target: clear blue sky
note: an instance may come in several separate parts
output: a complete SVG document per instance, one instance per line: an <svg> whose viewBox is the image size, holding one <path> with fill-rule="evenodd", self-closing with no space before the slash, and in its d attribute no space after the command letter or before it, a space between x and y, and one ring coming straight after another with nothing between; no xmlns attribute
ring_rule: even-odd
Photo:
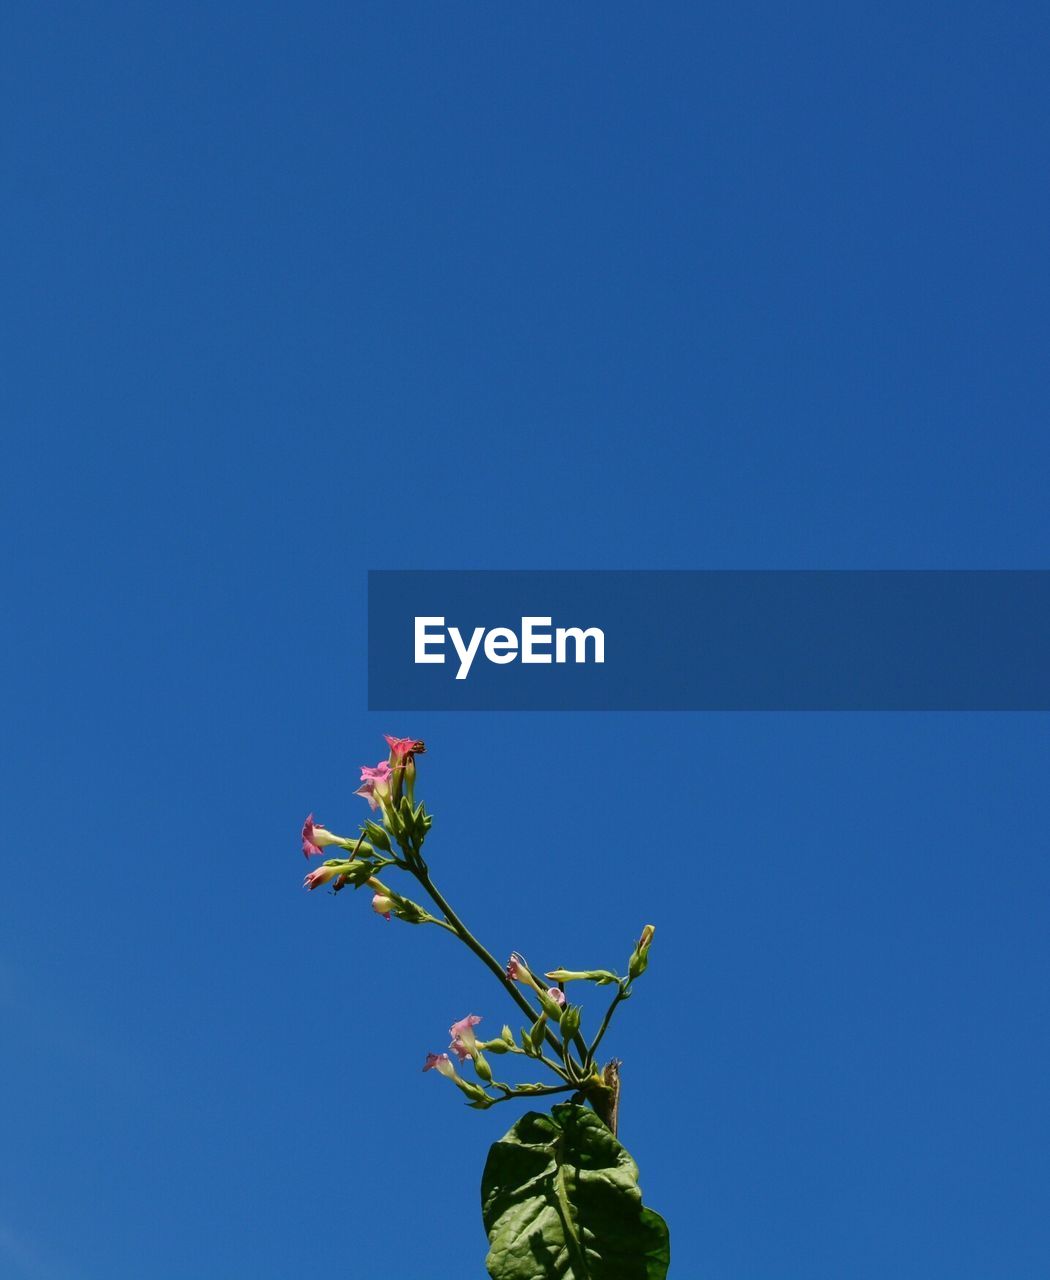
<svg viewBox="0 0 1050 1280"><path fill-rule="evenodd" d="M659 926L650 971L608 1042L625 1059L622 1136L641 1164L646 1197L671 1222L676 1280L1036 1280L1050 1272L1048 717L1036 715L366 715L363 594L367 567L1048 567L1047 7L1033 4L457 6L38 3L7 12L0 50L3 107L2 328L5 877L0 909L0 1274L13 1280L286 1280L288 1276L481 1277L484 1243L476 1192L486 1147L514 1118L511 1106L474 1114L420 1064L454 1017L476 1011L495 1032L508 1012L497 986L442 936L377 920L361 896L304 895L297 829L308 809L344 829L364 816L352 790L385 730L428 739L420 789L437 816L430 849L435 875L495 949L570 965L620 964L643 922Z"/></svg>

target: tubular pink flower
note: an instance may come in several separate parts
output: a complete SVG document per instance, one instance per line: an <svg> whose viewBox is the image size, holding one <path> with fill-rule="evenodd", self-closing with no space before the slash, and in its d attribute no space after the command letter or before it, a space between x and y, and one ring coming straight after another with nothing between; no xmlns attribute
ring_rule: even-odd
<svg viewBox="0 0 1050 1280"><path fill-rule="evenodd" d="M341 865L324 865L307 874L304 880L304 888L311 891L326 884L341 874Z"/></svg>
<svg viewBox="0 0 1050 1280"><path fill-rule="evenodd" d="M373 910L387 920L391 920L391 912L394 904L392 899L382 894L377 893L373 897L371 905Z"/></svg>
<svg viewBox="0 0 1050 1280"><path fill-rule="evenodd" d="M549 988L547 993L559 1006L564 1007L566 1002L566 997L565 992L555 985Z"/></svg>
<svg viewBox="0 0 1050 1280"><path fill-rule="evenodd" d="M361 786L354 794L361 796L367 800L371 808L374 812L378 806L378 802L375 796L377 785L381 791L388 787L391 775L390 764L385 760L379 762L374 768L365 766L361 768Z"/></svg>
<svg viewBox="0 0 1050 1280"><path fill-rule="evenodd" d="M515 981L528 982L528 972L520 956L513 952L506 967L506 975L510 980Z"/></svg>
<svg viewBox="0 0 1050 1280"><path fill-rule="evenodd" d="M476 1038L472 1028L481 1022L480 1016L471 1014L452 1024L449 1030L452 1040L449 1047L462 1063L477 1052Z"/></svg>
<svg viewBox="0 0 1050 1280"><path fill-rule="evenodd" d="M425 753L426 748L422 741L411 738L396 738L390 735L384 735L386 741L390 747L393 763L407 763L414 755Z"/></svg>
<svg viewBox="0 0 1050 1280"><path fill-rule="evenodd" d="M315 824L312 812L304 822L302 830L302 848L304 857L321 856L322 850L316 839L316 833L324 828L319 824Z"/></svg>
<svg viewBox="0 0 1050 1280"><path fill-rule="evenodd" d="M433 1069L448 1078L455 1078L457 1073L447 1053L436 1054L428 1052L422 1071L427 1071Z"/></svg>
<svg viewBox="0 0 1050 1280"><path fill-rule="evenodd" d="M353 842L346 838L335 834L326 829L321 823L314 821L312 813L305 820L302 830L302 845L304 857L319 856L324 848L329 845L337 845L344 848L350 848Z"/></svg>

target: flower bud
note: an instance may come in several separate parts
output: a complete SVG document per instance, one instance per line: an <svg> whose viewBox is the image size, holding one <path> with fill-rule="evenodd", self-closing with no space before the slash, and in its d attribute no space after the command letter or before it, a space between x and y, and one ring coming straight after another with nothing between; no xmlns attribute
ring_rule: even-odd
<svg viewBox="0 0 1050 1280"><path fill-rule="evenodd" d="M535 989L538 1000L544 1013L556 1020L560 1018L562 1009L565 999L564 993L557 988L545 989L537 985Z"/></svg>
<svg viewBox="0 0 1050 1280"><path fill-rule="evenodd" d="M484 1106L492 1105L492 1100L482 1087L465 1080L461 1077L455 1076L455 1082L462 1092L476 1104Z"/></svg>
<svg viewBox="0 0 1050 1280"><path fill-rule="evenodd" d="M515 952L511 956L506 967L506 974L509 979L520 982L524 985L529 987L541 996L541 1002L546 993L530 972L524 959L520 954Z"/></svg>
<svg viewBox="0 0 1050 1280"><path fill-rule="evenodd" d="M492 1079L492 1072L479 1047L473 1055L473 1064L476 1072L480 1079L487 1083L491 1083Z"/></svg>
<svg viewBox="0 0 1050 1280"><path fill-rule="evenodd" d="M606 985L620 981L617 975L608 970L571 971L561 968L545 973L546 979L561 983L577 980L586 980L594 982L599 985Z"/></svg>
<svg viewBox="0 0 1050 1280"><path fill-rule="evenodd" d="M387 920L391 920L391 915L394 905L393 899L381 893L377 893L373 896L371 905L373 910Z"/></svg>
<svg viewBox="0 0 1050 1280"><path fill-rule="evenodd" d="M632 980L643 974L648 964L648 954L655 932L655 927L647 924L643 929L641 936L630 959L629 966L629 976Z"/></svg>
<svg viewBox="0 0 1050 1280"><path fill-rule="evenodd" d="M364 825L364 830L374 847L385 853L391 853L392 849L388 834L384 828L373 822L367 821Z"/></svg>
<svg viewBox="0 0 1050 1280"><path fill-rule="evenodd" d="M563 1010L559 1023L563 1038L566 1042L578 1033L581 1019L580 1006L570 1005Z"/></svg>

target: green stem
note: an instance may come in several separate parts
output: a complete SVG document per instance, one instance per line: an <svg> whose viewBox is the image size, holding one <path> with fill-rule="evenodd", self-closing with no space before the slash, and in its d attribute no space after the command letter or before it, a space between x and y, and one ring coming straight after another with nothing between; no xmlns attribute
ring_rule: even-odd
<svg viewBox="0 0 1050 1280"><path fill-rule="evenodd" d="M539 1016L511 979L507 977L505 970L484 946L472 935L434 884L427 870L413 870L414 875L444 915L450 928L460 939L493 973L507 992L533 1024Z"/></svg>
<svg viewBox="0 0 1050 1280"><path fill-rule="evenodd" d="M545 1086L539 1089L521 1090L511 1089L501 1097L493 1100L493 1104L518 1097L536 1097L550 1095L575 1090L577 1086L572 1084Z"/></svg>
<svg viewBox="0 0 1050 1280"><path fill-rule="evenodd" d="M572 1087L578 1087L578 1083L573 1082L568 1070L561 1067L546 1055L540 1054L539 1059L545 1065L568 1083Z"/></svg>
<svg viewBox="0 0 1050 1280"><path fill-rule="evenodd" d="M608 1007L600 1027L591 1045L586 1053L585 1062L585 1069L591 1066L594 1061L599 1046L610 1023L615 1010L622 1001L628 998L628 993L622 985Z"/></svg>

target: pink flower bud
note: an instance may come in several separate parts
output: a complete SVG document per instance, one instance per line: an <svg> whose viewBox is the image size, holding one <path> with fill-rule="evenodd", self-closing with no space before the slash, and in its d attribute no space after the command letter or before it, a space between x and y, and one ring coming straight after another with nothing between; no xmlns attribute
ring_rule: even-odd
<svg viewBox="0 0 1050 1280"><path fill-rule="evenodd" d="M518 953L512 953L506 968L506 976L512 980L520 982L538 992L544 990L537 982L529 970L522 956Z"/></svg>
<svg viewBox="0 0 1050 1280"><path fill-rule="evenodd" d="M457 1073L447 1053L436 1054L428 1052L422 1071L427 1071L433 1069L450 1079L455 1078Z"/></svg>
<svg viewBox="0 0 1050 1280"><path fill-rule="evenodd" d="M481 1022L480 1016L471 1014L452 1025L449 1030L452 1041L449 1047L456 1055L461 1062L477 1053L476 1038L472 1028Z"/></svg>
<svg viewBox="0 0 1050 1280"><path fill-rule="evenodd" d="M549 988L547 993L559 1006L564 1007L566 1002L565 992L555 985Z"/></svg>
<svg viewBox="0 0 1050 1280"><path fill-rule="evenodd" d="M371 903L373 911L382 916L389 921L394 904L393 900L384 894L378 893L374 895Z"/></svg>
<svg viewBox="0 0 1050 1280"><path fill-rule="evenodd" d="M406 763L412 759L414 755L425 753L426 748L422 741L411 738L396 738L390 735L383 735L391 750L392 763Z"/></svg>
<svg viewBox="0 0 1050 1280"><path fill-rule="evenodd" d="M371 809L375 811L378 806L378 801L376 797L377 787L381 797L388 790L391 774L390 764L385 760L380 762L373 768L365 766L361 770L361 787L354 793L367 799Z"/></svg>

